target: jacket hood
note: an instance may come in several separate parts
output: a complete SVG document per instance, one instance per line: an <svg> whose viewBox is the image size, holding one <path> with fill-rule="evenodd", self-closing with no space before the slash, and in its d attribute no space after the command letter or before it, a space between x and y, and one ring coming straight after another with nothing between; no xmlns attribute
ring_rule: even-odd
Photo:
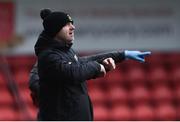
<svg viewBox="0 0 180 122"><path fill-rule="evenodd" d="M51 48L57 48L63 50L70 49L72 45L72 43L70 44L68 44L64 41L58 41L50 37L43 31L39 36L37 41L34 47L36 56L37 56L44 50Z"/></svg>

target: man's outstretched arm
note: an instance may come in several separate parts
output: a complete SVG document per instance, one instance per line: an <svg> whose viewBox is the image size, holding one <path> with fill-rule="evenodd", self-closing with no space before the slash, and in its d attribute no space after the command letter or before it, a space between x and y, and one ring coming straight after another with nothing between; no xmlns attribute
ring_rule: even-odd
<svg viewBox="0 0 180 122"><path fill-rule="evenodd" d="M103 60L107 58L111 58L116 62L114 63L118 63L126 59L130 59L135 60L141 62L145 62L145 56L149 55L152 53L149 51L144 52L138 51L134 51L126 50L124 51L115 51L106 53L102 53L94 55L88 56L80 57L80 61L96 61L100 63L102 63Z"/></svg>

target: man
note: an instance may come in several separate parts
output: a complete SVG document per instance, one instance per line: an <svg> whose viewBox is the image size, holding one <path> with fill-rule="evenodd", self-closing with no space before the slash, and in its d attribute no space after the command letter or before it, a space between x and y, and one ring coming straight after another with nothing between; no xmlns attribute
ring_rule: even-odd
<svg viewBox="0 0 180 122"><path fill-rule="evenodd" d="M68 14L61 12L52 12L48 9L42 10L40 15L43 20L43 24L44 30L40 35L35 45L35 52L38 58L38 64L36 68L36 65L32 71L30 82L30 88L36 87L38 94L39 120L82 120L93 120L93 112L91 102L88 95L86 83L85 81L91 79L99 77L105 76L108 71L115 69L115 64L122 61L126 59L133 59L139 61L144 62L144 56L149 55L151 52L129 51L127 50L123 52L118 51L95 55L91 56L83 57L78 57L71 47L73 43L74 39L74 33L75 27L72 19ZM32 81L38 81L39 77L39 84Z"/></svg>

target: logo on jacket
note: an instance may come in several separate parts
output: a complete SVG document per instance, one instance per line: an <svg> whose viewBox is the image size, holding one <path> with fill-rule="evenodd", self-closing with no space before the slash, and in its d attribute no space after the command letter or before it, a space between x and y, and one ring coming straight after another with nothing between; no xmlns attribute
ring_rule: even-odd
<svg viewBox="0 0 180 122"><path fill-rule="evenodd" d="M77 62L78 60L78 58L75 54L74 57Z"/></svg>

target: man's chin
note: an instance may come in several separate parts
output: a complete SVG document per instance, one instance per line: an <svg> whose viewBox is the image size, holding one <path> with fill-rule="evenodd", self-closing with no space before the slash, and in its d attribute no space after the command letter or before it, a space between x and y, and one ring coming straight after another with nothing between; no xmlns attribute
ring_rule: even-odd
<svg viewBox="0 0 180 122"><path fill-rule="evenodd" d="M69 39L68 44L73 44L74 42L74 40L70 40Z"/></svg>

